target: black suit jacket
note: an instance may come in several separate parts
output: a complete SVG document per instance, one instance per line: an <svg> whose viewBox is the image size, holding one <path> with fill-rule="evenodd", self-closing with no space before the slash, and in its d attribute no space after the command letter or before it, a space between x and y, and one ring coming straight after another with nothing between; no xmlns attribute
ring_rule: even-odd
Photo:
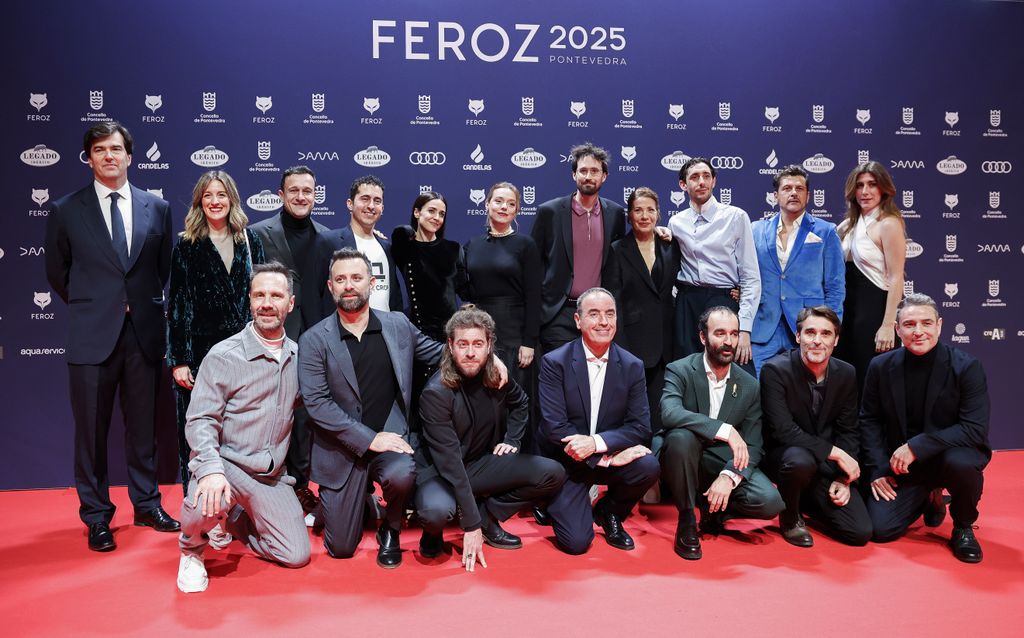
<svg viewBox="0 0 1024 638"><path fill-rule="evenodd" d="M314 274L300 272L290 249L281 220L281 215L289 214L281 209L272 216L249 227L262 242L266 261L277 261L288 267L291 272L293 281L293 291L296 301L295 307L286 319L285 328L290 339L296 340L303 331L320 319L311 317L309 321L304 322L303 308L311 304L318 306L320 302L320 288ZM327 227L311 219L316 236L330 231ZM303 303L304 296L314 295L315 297ZM303 286L303 280L307 275L312 279Z"/></svg>
<svg viewBox="0 0 1024 638"><path fill-rule="evenodd" d="M571 217L571 195L547 201L539 206L531 231L531 235L540 252L544 269L542 292L541 325L547 323L557 314L564 304L572 285L573 277L573 251ZM602 267L607 260L612 242L624 237L624 208L611 200L601 197L600 201L604 225L604 244Z"/></svg>
<svg viewBox="0 0 1024 638"><path fill-rule="evenodd" d="M343 247L357 249L354 233L349 224L340 229L318 233L314 249L314 257L311 277L313 282L320 281L315 286L316 294L306 294L301 301L304 320L310 326L314 325L325 317L334 314L337 308L332 296L327 288L331 259L334 252ZM403 309L402 294L398 283L396 266L389 240L376 237L388 257L389 299L389 311L400 313Z"/></svg>
<svg viewBox="0 0 1024 638"><path fill-rule="evenodd" d="M859 450L858 407L856 372L852 365L833 357L829 360L824 398L817 421L811 417L812 397L799 347L770 358L762 368L760 377L763 418L767 431L766 449L794 446L808 449L819 464L819 471L828 478L834 478L844 474L835 462L828 460L833 444L857 459Z"/></svg>
<svg viewBox="0 0 1024 638"><path fill-rule="evenodd" d="M466 464L478 460L482 455L470 456L470 449L486 449L488 454L501 442L521 450L521 444L529 414L529 400L522 388L512 380L500 389L482 388L494 410L494 428L483 428L474 419L472 410L463 388L451 389L443 385L439 371L431 377L420 395L420 415L424 445L419 446L416 455L419 484L439 475L452 486L457 504L461 511L461 527L469 532L480 527L482 521L466 469Z"/></svg>
<svg viewBox="0 0 1024 638"><path fill-rule="evenodd" d="M974 447L991 459L988 437L990 405L985 374L980 362L965 352L939 343L925 399L926 418L922 433L907 441L907 418L904 377L905 347L873 357L866 374L860 413L863 472L872 480L890 474L889 460L893 451L907 442L918 460L923 461L954 447Z"/></svg>
<svg viewBox="0 0 1024 638"><path fill-rule="evenodd" d="M679 249L677 243L662 241L655 236L655 261L653 269L649 272L633 235L631 232L623 238L612 243L610 255L606 262L603 277L604 284L615 296L618 308L618 330L614 340L642 360L646 368L652 368L663 361L668 362L673 342L675 303L672 293L679 268Z"/></svg>
<svg viewBox="0 0 1024 638"><path fill-rule="evenodd" d="M90 185L58 200L50 208L46 225L45 246L46 273L49 283L69 308L69 340L65 358L69 364L100 364L114 351L124 323L126 307L130 308L134 328L145 356L154 362L163 359L165 347L164 289L168 281L171 262L171 217L169 203L131 185L133 227L128 270L124 269L113 247L110 233L105 224L94 184Z"/></svg>

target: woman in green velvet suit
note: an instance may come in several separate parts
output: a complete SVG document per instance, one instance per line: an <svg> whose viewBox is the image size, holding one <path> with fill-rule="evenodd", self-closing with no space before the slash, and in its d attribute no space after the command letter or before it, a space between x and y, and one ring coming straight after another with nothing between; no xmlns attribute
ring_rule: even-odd
<svg viewBox="0 0 1024 638"><path fill-rule="evenodd" d="M246 228L248 219L242 208L237 186L226 172L216 170L203 173L194 189L191 207L185 219L185 228L173 250L168 311L168 362L175 383L180 465L183 489L188 489L190 449L185 437L185 422L194 380L203 359L213 345L238 332L250 321L249 282L252 264L264 262L264 250L259 238Z"/></svg>

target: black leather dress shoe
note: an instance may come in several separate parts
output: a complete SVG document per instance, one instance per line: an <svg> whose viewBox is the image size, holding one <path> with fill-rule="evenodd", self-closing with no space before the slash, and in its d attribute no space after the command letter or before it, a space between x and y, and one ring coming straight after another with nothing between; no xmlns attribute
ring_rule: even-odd
<svg viewBox="0 0 1024 638"><path fill-rule="evenodd" d="M134 525L151 527L160 532L176 532L180 531L180 523L168 515L160 505L150 510L143 512L136 511L134 517Z"/></svg>
<svg viewBox="0 0 1024 638"><path fill-rule="evenodd" d="M805 522L802 517L798 515L793 521L785 521L780 518L780 525L782 536L786 541L794 546L808 548L813 546L813 537L807 529Z"/></svg>
<svg viewBox="0 0 1024 638"><path fill-rule="evenodd" d="M954 526L949 544L955 557L962 562L971 563L978 563L982 561L983 555L982 549L973 532L973 526Z"/></svg>
<svg viewBox="0 0 1024 638"><path fill-rule="evenodd" d="M494 520L486 516L481 530L486 544L499 549L518 549L522 547L522 543L521 538L506 531Z"/></svg>
<svg viewBox="0 0 1024 638"><path fill-rule="evenodd" d="M541 507L534 507L532 511L535 520L538 525L545 526L552 526L551 516L545 508Z"/></svg>
<svg viewBox="0 0 1024 638"><path fill-rule="evenodd" d="M401 564L402 558L400 547L399 531L390 528L387 523L383 523L379 528L377 532L377 539L379 546L376 562L381 567L387 569L397 568Z"/></svg>
<svg viewBox="0 0 1024 638"><path fill-rule="evenodd" d="M635 546L634 542L630 535L622 528L622 523L618 516L604 511L597 506L593 511L594 521L601 526L605 534L606 542L613 547L628 551L633 550Z"/></svg>
<svg viewBox="0 0 1024 638"><path fill-rule="evenodd" d="M88 546L90 550L100 552L107 552L116 549L116 544L112 533L108 524L102 522L89 524L88 539Z"/></svg>
<svg viewBox="0 0 1024 638"><path fill-rule="evenodd" d="M696 521L692 522L680 523L675 536L674 549L675 553L686 560L699 560L702 556L701 542L698 534Z"/></svg>
<svg viewBox="0 0 1024 638"><path fill-rule="evenodd" d="M302 507L305 514L309 514L314 513L319 505L319 499L308 486L294 488L294 492Z"/></svg>
<svg viewBox="0 0 1024 638"><path fill-rule="evenodd" d="M721 512L710 513L702 509L699 528L701 533L716 536L720 535L725 530L724 522L724 518Z"/></svg>
<svg viewBox="0 0 1024 638"><path fill-rule="evenodd" d="M445 550L443 535L439 534L435 535L431 534L424 530L421 537L419 545L420 549L420 554L425 558L434 558L441 555Z"/></svg>
<svg viewBox="0 0 1024 638"><path fill-rule="evenodd" d="M936 488L930 492L929 498L924 508L923 519L924 524L929 527L937 527L941 525L946 516L947 510L942 488Z"/></svg>

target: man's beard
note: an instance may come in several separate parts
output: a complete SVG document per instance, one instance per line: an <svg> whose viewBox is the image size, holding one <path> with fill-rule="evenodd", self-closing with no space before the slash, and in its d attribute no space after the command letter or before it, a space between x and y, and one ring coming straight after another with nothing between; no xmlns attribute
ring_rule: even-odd
<svg viewBox="0 0 1024 638"><path fill-rule="evenodd" d="M707 355L710 362L719 366L723 366L731 364L735 356L735 348L723 346L716 348L709 345L707 349ZM722 352L726 350L729 352Z"/></svg>
<svg viewBox="0 0 1024 638"><path fill-rule="evenodd" d="M360 310L366 306L370 295L368 291L365 295L358 295L354 298L346 298L340 294L336 299L336 304L338 308L346 312L352 312Z"/></svg>

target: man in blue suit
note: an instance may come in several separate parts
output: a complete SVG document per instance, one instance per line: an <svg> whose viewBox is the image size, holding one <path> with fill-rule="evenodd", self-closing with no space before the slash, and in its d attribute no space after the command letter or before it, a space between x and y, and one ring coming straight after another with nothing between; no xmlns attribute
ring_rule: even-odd
<svg viewBox="0 0 1024 638"><path fill-rule="evenodd" d="M129 495L135 510L134 524L168 532L178 531L181 526L162 509L156 474L155 403L165 345L164 288L169 278L171 245L171 219L169 203L128 183L127 172L131 162L133 137L119 122L98 122L85 134L83 148L95 178L92 184L55 202L48 214L45 243L47 279L69 308L69 340L67 348L70 398L75 424L75 482L80 501L80 518L89 527L88 544L93 551L110 551L117 547L109 527L115 508L109 497L107 441L115 394L119 388L125 426Z"/></svg>
<svg viewBox="0 0 1024 638"><path fill-rule="evenodd" d="M591 288L580 295L574 320L582 336L546 354L542 359L539 386L541 420L538 439L541 454L561 462L569 478L548 506L558 546L568 554L581 554L587 551L594 537L593 521L602 526L608 544L622 550L633 550L634 541L621 525L643 494L658 480L660 465L647 447L651 434L644 365L639 359L613 343L616 327L616 305L611 293L602 288ZM590 492L594 484L608 484L607 494L592 507Z"/></svg>
<svg viewBox="0 0 1024 638"><path fill-rule="evenodd" d="M761 279L761 296L751 335L754 364L758 375L763 364L774 355L795 348L796 321L799 311L806 306L826 305L836 312L841 321L845 294L844 263L840 241L834 224L806 214L809 190L808 175L800 166L790 165L782 169L773 181L780 212L773 217L755 222L752 229Z"/></svg>

